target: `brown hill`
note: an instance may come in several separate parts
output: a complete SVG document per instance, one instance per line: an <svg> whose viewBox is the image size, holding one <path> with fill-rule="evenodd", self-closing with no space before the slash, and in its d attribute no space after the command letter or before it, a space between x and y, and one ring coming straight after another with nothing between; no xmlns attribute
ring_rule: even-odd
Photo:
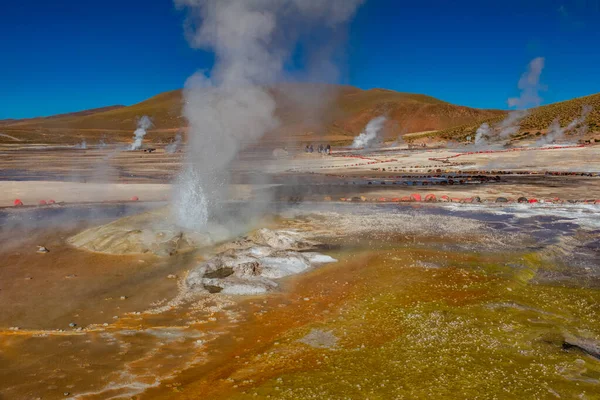
<svg viewBox="0 0 600 400"><path fill-rule="evenodd" d="M9 125L15 126L37 124L44 124L51 121L55 120L66 121L76 118L118 109L127 107L123 105L115 105L113 106L109 106L91 109L75 112L60 114L44 117L39 117L23 119L10 119L0 120L0 126L4 126Z"/></svg>
<svg viewBox="0 0 600 400"><path fill-rule="evenodd" d="M301 136L305 139L332 138L348 140L360 132L371 119L384 114L389 120L385 131L389 139L404 133L444 129L460 125L478 123L483 120L505 115L501 110L483 110L454 105L426 95L405 93L381 89L362 90L355 87L313 84L285 84L271 89L278 105L277 114L281 122L281 127L276 133L278 138ZM182 90L177 90L160 94L140 103L126 107L114 107L107 109L61 115L52 117L13 121L0 125L2 132L27 141L61 142L77 140L82 137L94 139L106 134L114 140L129 140L139 117L146 114L152 118L155 126L147 138L151 140L164 141L171 137L175 131L186 127L186 121L182 114ZM11 140L0 136L0 142Z"/></svg>
<svg viewBox="0 0 600 400"><path fill-rule="evenodd" d="M600 131L600 93L596 93L591 95L551 104L532 109L527 117L522 120L520 124L521 128L519 134L514 136L517 139L523 139L532 136L539 136L541 132L546 131L554 119L558 118L562 127L567 125L581 114L583 107L587 105L592 107L592 111L588 116L585 122L588 126L590 132L595 132ZM479 122L474 124L466 124L432 133L429 135L454 140L463 140L468 136L474 136L477 129L483 122ZM499 116L483 121L492 125L501 121L504 117Z"/></svg>

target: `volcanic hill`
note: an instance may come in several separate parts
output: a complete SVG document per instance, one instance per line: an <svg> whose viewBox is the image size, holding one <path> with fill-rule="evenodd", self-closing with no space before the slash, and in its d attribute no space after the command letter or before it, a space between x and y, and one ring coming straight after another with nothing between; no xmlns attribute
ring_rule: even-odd
<svg viewBox="0 0 600 400"><path fill-rule="evenodd" d="M386 138L393 139L405 133L448 129L457 126L478 124L482 121L504 116L506 112L498 110L484 110L455 105L426 95L397 92L383 89L362 90L354 87L316 84L284 84L270 89L277 102L277 116L281 122L279 129L266 137L282 140L293 138L297 140L349 140L360 132L371 119L384 114L389 118L385 131ZM21 142L50 143L74 143L84 138L92 142L101 138L111 141L129 141L136 126L136 120L144 114L152 118L154 126L145 139L155 142L166 142L179 130L186 130L187 122L182 113L182 89L163 93L131 106L113 106L41 118L0 121L0 142L11 143L17 137Z"/></svg>

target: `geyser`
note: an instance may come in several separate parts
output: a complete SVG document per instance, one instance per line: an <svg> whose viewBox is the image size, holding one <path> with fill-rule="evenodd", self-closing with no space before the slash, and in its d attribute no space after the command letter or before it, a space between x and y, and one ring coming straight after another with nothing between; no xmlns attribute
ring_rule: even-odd
<svg viewBox="0 0 600 400"><path fill-rule="evenodd" d="M324 2L316 0L175 0L176 4L187 9L189 13L188 39L192 46L214 51L216 61L210 75L200 71L188 79L184 92L185 99L184 114L189 122L189 130L186 166L178 178L174 204L175 213L179 226L199 231L205 228L209 220L219 213L227 194L230 164L241 150L260 139L264 134L277 128L280 122L275 115L276 103L268 88L283 80L284 64L289 61L296 46L317 29L326 37L350 19L363 0L335 0ZM319 53L321 63L330 67L334 65L332 47L321 39ZM253 212L262 208L252 204Z"/></svg>

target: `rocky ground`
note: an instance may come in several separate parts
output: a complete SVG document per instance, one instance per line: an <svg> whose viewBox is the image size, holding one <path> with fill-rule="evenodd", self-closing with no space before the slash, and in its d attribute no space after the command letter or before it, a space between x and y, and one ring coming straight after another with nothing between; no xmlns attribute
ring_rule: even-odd
<svg viewBox="0 0 600 400"><path fill-rule="evenodd" d="M64 204L28 207L11 207L5 194L1 217L0 280L0 396L18 399L43 398L209 398L420 397L475 396L483 392L496 396L594 398L600 384L598 314L598 206L593 204L550 203L437 203L388 201L370 205L364 200L433 193L458 198L481 196L482 201L497 196L578 199L597 196L596 147L540 150L541 163L531 163L527 157L506 152L457 155L455 150L415 151L397 150L327 156L299 154L265 160L247 157L240 161L233 178L236 185L248 185L250 170L270 173L273 185L261 186L275 201L265 219L249 219L235 225L216 223L203 233L192 233L176 227L168 207L143 201L107 202L133 192L108 191L114 183L66 181L83 194L94 184L105 184L90 206L82 194L72 195ZM128 191L144 185L166 185L156 192L158 200L168 189L157 160L146 178L124 183ZM33 181L20 181L23 199L47 198L46 186ZM586 155L585 175L546 175L574 168L575 154ZM59 163L57 174L68 167L69 150L57 150L46 164ZM439 181L454 179L460 174L473 178L465 184L421 184L440 174ZM18 172L33 177L43 174L43 166L21 164ZM235 199L250 201L257 186L253 186ZM503 170L489 161L509 162L515 164ZM9 170L20 156L2 161ZM541 174L512 175L510 171L525 170ZM484 181L476 175L500 177ZM231 206L244 207L244 202L231 202Z"/></svg>
<svg viewBox="0 0 600 400"><path fill-rule="evenodd" d="M564 200L600 200L600 156L600 145L552 149L519 148L515 151L492 150L470 148L409 150L402 148L390 148L371 151L349 151L335 148L333 155L305 154L299 149L290 149L284 157L262 151L245 153L233 167L231 199L245 199L266 193L278 201L349 201L354 197L363 200L396 202L417 192L424 199L427 193L459 200L474 198L493 201L500 196L515 200L520 197L548 200L558 198ZM167 154L161 147L154 153L120 151L115 148L91 148L86 150L69 148L42 148L38 146L25 145L1 148L0 206L11 206L17 198L28 206L37 206L42 200L68 203L141 200L146 201L168 201L171 197L171 184L183 162L183 153Z"/></svg>

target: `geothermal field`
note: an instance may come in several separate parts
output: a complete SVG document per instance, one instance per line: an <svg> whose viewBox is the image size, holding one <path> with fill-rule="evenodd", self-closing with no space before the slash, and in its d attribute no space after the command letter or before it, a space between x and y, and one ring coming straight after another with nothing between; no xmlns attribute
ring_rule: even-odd
<svg viewBox="0 0 600 400"><path fill-rule="evenodd" d="M556 42L544 42L553 10L515 22L512 14L527 15L534 7L478 9L484 4L400 4L359 0L181 0L117 5L108 0L91 7L85 2L46 4L7 25L9 31L23 29L45 47L39 52L26 48L26 61L18 61L21 44L2 51L10 56L0 64L0 76L25 73L1 108L18 114L0 120L0 400L215 399L600 399L600 93L584 96L573 88L595 63L594 41L578 56L579 41L567 36L593 25L579 24L569 5L558 8L564 32ZM460 106L428 95L377 88L417 84L474 105L507 104L508 110ZM563 52L547 59L556 90L546 102L545 57L517 59L539 48ZM116 98L123 104L52 115L48 112ZM167 26L176 17L182 20L184 34L174 39ZM487 38L490 16L503 20L489 28L503 37ZM534 26L535 38L519 33ZM463 59L471 42L472 63ZM427 47L427 35L434 33L436 42ZM526 39L528 52L515 49ZM415 18L421 6L427 18ZM414 50L399 49L407 41Z"/></svg>
<svg viewBox="0 0 600 400"><path fill-rule="evenodd" d="M197 204L176 179L189 165L184 151L170 153L158 146L153 153L111 147L51 148L24 145L2 147L2 180L1 317L0 393L6 399L209 398L443 398L454 392L471 399L483 391L494 396L544 398L553 396L595 398L600 387L599 235L600 229L600 146L568 144L540 147L525 143L520 147L479 150L471 146L409 149L405 146L356 149L334 146L330 154L306 153L303 145L283 151L246 150L238 154L229 171L227 195L201 230L191 221L178 222L183 207ZM196 221L204 216L202 209L190 212ZM33 154L40 163L27 162Z"/></svg>

